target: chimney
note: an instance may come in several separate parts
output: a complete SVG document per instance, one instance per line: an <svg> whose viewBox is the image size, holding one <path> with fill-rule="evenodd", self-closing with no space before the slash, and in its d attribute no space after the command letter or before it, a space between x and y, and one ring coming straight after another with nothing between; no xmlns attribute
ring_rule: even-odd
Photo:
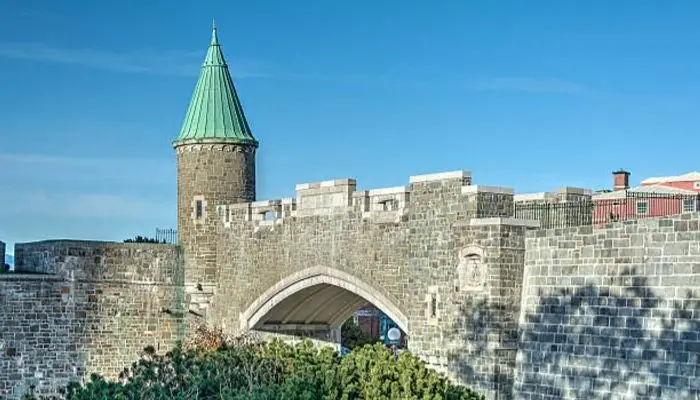
<svg viewBox="0 0 700 400"><path fill-rule="evenodd" d="M629 180L630 172L621 169L613 172L613 190L617 191L618 190L624 190L629 189Z"/></svg>

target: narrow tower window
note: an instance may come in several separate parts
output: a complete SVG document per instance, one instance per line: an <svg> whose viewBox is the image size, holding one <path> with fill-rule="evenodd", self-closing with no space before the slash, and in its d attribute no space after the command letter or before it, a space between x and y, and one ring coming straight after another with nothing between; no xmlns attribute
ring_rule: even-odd
<svg viewBox="0 0 700 400"><path fill-rule="evenodd" d="M437 315L437 297L434 293L431 297L430 308L430 313L431 317L436 317Z"/></svg>
<svg viewBox="0 0 700 400"><path fill-rule="evenodd" d="M197 200L195 206L196 210L195 211L195 215L197 219L201 219L203 214L203 207L202 200Z"/></svg>

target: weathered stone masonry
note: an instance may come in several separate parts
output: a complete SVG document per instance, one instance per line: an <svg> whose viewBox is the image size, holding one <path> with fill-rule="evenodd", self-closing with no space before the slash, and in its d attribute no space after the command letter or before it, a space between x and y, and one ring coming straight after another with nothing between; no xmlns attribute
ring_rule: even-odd
<svg viewBox="0 0 700 400"><path fill-rule="evenodd" d="M450 373L456 380L502 396L511 391L512 379L493 379L493 370L513 371L515 360L518 309L524 250L524 230L537 226L530 222L508 218L513 209L512 190L471 184L471 174L458 171L412 177L408 186L358 191L352 179L297 185L297 198L224 205L208 212L219 216L217 263L220 267L218 286L210 290L214 295L200 305L190 304L198 314L206 314L209 321L234 333L250 329L303 334L305 329L315 337L333 340L333 331L359 307L370 301L388 313L410 336L410 350L437 368ZM460 279L461 258L475 257L475 270ZM474 307L492 308L475 326L473 321ZM279 295L294 285L300 289ZM312 286L303 284L314 279ZM324 289L323 284L336 287Z"/></svg>
<svg viewBox="0 0 700 400"><path fill-rule="evenodd" d="M586 227L531 232L527 238L523 297L520 324L521 335L516 378L516 399L697 399L700 395L700 214L686 214L676 217L611 224L601 229Z"/></svg>
<svg viewBox="0 0 700 400"><path fill-rule="evenodd" d="M97 372L112 377L136 358L141 347L150 344L165 350L186 333L182 312L204 316L198 321L223 326L232 333L252 329L296 334L306 330L326 340L338 340L329 333L359 306L371 300L391 314L409 335L411 349L436 368L449 372L455 379L490 392L508 393L509 380L492 380L493 370L512 371L515 360L516 309L506 304L475 325L467 314L471 312L470 300L480 307L504 303L520 294L519 280L513 278L522 267L523 233L529 224L506 218L512 207L512 190L472 185L469 173L457 172L412 177L409 186L358 192L352 179L298 186L297 199L212 206L205 203L203 213L217 216L215 264L219 266L217 285L198 285L199 273L189 278L187 264L197 257L184 259L174 247L159 245L106 244L95 242L45 242L17 245L18 271L47 273L54 277L42 293L48 304L72 304L47 317L65 321L66 332L50 333L53 325L45 325L51 343L74 343L76 348L60 357L68 371L57 375L45 361L45 354L25 358L33 367L22 370L23 377L38 370L43 392L64 384L70 378ZM16 373L5 381L5 392L27 390ZM23 293L19 284L4 301L11 302ZM279 218L266 221L261 214L272 209ZM484 210L497 214L491 218L479 218ZM301 294L308 295L304 302L294 302ZM469 359L461 358L465 351L471 351ZM12 342L17 349L24 342Z"/></svg>
<svg viewBox="0 0 700 400"><path fill-rule="evenodd" d="M188 279L211 284L217 280L218 267L215 262L216 257L214 243L218 218L212 211L215 205L221 203L237 203L255 200L255 147L230 144L203 143L193 144L184 143L176 148L178 172L178 227L179 245L188 250L185 255L198 262L189 262ZM198 204L202 214L197 216Z"/></svg>
<svg viewBox="0 0 700 400"><path fill-rule="evenodd" d="M247 329L273 330L304 335L304 324L318 335L319 324L329 330L360 302L373 301L396 319L409 334L409 346L414 353L459 381L482 390L490 397L526 399L690 398L699 393L700 331L700 215L690 214L664 219L612 224L602 228L587 227L533 231L531 222L507 217L478 215L478 201L510 202L508 190L468 185L467 175L451 173L429 178L415 177L407 187L358 192L352 179L299 186L297 199L221 205L211 212L220 219L215 244L219 283L207 288L185 287L185 261L175 246L59 241L17 245L17 270L33 274L11 274L0 277L0 304L5 312L0 315L0 394L18 396L34 384L38 392L50 393L70 380L96 372L112 377L136 358L140 348L149 344L164 351L186 335L185 309L204 316L198 320L224 326L232 333ZM312 291L301 309L296 298ZM279 218L266 220L262 214L272 210ZM320 313L313 297L323 299ZM339 204L322 197L340 198ZM395 198L394 205L382 204Z"/></svg>
<svg viewBox="0 0 700 400"><path fill-rule="evenodd" d="M170 349L178 339L183 339L186 334L183 322L184 296L182 261L179 250L175 246L71 241L47 241L27 244L17 244L15 252L17 273L0 275L0 382L0 396L18 397L33 385L36 393L53 393L72 379L79 379L96 372L113 379L137 357L140 350L149 345L161 350Z"/></svg>

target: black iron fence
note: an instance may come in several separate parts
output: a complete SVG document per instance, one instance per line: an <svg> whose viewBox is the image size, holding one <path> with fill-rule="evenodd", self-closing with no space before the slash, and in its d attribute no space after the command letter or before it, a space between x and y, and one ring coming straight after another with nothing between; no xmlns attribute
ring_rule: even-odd
<svg viewBox="0 0 700 400"><path fill-rule="evenodd" d="M177 229L164 229L156 228L155 233L155 238L158 242L162 243L171 244L177 244Z"/></svg>
<svg viewBox="0 0 700 400"><path fill-rule="evenodd" d="M592 199L562 202L529 201L515 203L514 217L521 219L539 220L541 228L559 228L589 225L599 225L614 222L675 215L685 213L700 211L700 194L666 194L619 191L607 193Z"/></svg>

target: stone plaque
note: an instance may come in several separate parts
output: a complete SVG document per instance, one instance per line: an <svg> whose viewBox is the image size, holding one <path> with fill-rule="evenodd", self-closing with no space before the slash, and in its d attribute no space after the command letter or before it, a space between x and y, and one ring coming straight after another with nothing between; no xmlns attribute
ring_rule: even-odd
<svg viewBox="0 0 700 400"><path fill-rule="evenodd" d="M484 289L486 280L486 274L485 267L483 263L483 253L480 248L470 247L460 251L459 263L457 269L459 290L464 291L476 291Z"/></svg>

